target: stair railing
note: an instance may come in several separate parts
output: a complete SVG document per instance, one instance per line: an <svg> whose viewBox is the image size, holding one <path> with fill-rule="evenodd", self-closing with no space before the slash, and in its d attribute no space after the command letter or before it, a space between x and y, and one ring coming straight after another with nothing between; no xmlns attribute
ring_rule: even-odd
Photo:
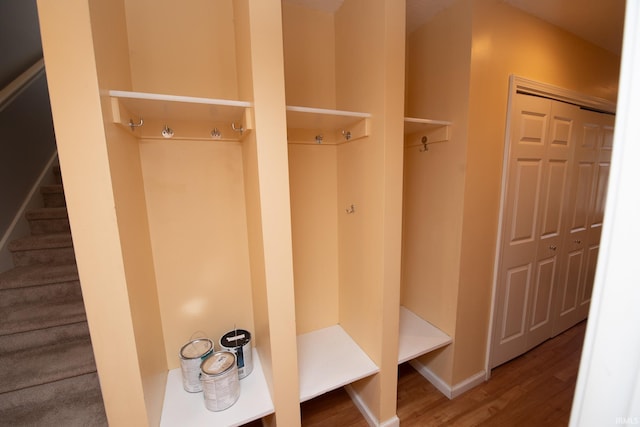
<svg viewBox="0 0 640 427"><path fill-rule="evenodd" d="M47 183L46 180L57 157L56 147L43 59L40 59L0 91L0 182L6 183L0 187L0 261L0 272L4 271L12 266L12 260L7 248L8 242L28 234L28 224L24 217L25 210L38 207L40 186Z"/></svg>
<svg viewBox="0 0 640 427"><path fill-rule="evenodd" d="M22 73L4 88L0 92L0 112L26 89L36 78L44 73L44 61L42 58L35 63Z"/></svg>

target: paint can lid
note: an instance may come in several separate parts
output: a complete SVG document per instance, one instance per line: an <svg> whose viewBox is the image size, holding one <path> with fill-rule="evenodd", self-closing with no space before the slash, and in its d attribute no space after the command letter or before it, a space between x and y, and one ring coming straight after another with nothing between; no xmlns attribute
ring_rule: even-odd
<svg viewBox="0 0 640 427"><path fill-rule="evenodd" d="M220 341L220 345L225 348L234 348L241 347L247 344L251 341L251 335L249 331L242 329L235 329L235 330L228 332L221 337Z"/></svg>
<svg viewBox="0 0 640 427"><path fill-rule="evenodd" d="M185 359L196 359L201 357L209 352L213 349L213 343L210 339L204 338L202 339L196 339L189 342L183 346L180 350L180 358Z"/></svg>
<svg viewBox="0 0 640 427"><path fill-rule="evenodd" d="M221 351L210 354L201 364L201 371L205 374L214 376L222 374L232 368L236 366L236 359L235 355L231 352L227 351Z"/></svg>

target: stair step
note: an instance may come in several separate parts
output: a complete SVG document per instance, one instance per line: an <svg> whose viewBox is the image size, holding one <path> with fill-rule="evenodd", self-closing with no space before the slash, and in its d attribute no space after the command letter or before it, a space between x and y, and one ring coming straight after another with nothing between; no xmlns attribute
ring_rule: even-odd
<svg viewBox="0 0 640 427"><path fill-rule="evenodd" d="M90 337L76 339L8 353L0 353L0 375L3 379L0 383L0 394L25 388L48 383L75 376L96 372L95 364Z"/></svg>
<svg viewBox="0 0 640 427"><path fill-rule="evenodd" d="M44 207L62 207L66 206L66 202L63 188L62 184L55 184L53 185L49 185L41 186L40 190L44 203Z"/></svg>
<svg viewBox="0 0 640 427"><path fill-rule="evenodd" d="M81 339L90 337L87 321L82 321L74 323L29 331L0 336L0 351L6 353L30 349L66 341Z"/></svg>
<svg viewBox="0 0 640 427"><path fill-rule="evenodd" d="M17 267L25 266L35 264L70 263L75 261L75 255L73 249L72 239L70 233L51 234L29 236L10 242L8 249L12 252L14 264Z"/></svg>
<svg viewBox="0 0 640 427"><path fill-rule="evenodd" d="M48 427L53 426L78 427L102 427L108 425L105 412L97 374L92 373L3 394L0 399L1 425L14 426Z"/></svg>
<svg viewBox="0 0 640 427"><path fill-rule="evenodd" d="M78 280L78 273L76 263L67 263L65 264L38 264L13 268L0 274L0 290L43 285L57 283L69 282Z"/></svg>
<svg viewBox="0 0 640 427"><path fill-rule="evenodd" d="M56 283L27 287L14 288L0 291L0 310L11 310L16 306L39 303L39 302L50 303L62 302L82 298L81 286L79 281L72 281L68 282Z"/></svg>
<svg viewBox="0 0 640 427"><path fill-rule="evenodd" d="M0 336L19 333L57 326L86 321L86 315L82 298L78 298L68 301L53 303L46 301L41 301L37 303L26 304L12 307L11 310L4 310L0 311Z"/></svg>
<svg viewBox="0 0 640 427"><path fill-rule="evenodd" d="M70 232L70 228L68 214L66 207L57 207L55 208L44 208L29 210L25 215L30 225L31 233L34 235L41 234L64 233Z"/></svg>

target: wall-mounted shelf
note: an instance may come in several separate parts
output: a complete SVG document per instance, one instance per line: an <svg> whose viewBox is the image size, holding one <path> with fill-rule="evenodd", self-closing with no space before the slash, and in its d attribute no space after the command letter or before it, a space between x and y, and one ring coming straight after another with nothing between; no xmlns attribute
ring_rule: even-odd
<svg viewBox="0 0 640 427"><path fill-rule="evenodd" d="M333 145L361 139L369 135L369 119L371 115L367 113L293 106L286 106L289 143L314 144L324 144Z"/></svg>
<svg viewBox="0 0 640 427"><path fill-rule="evenodd" d="M181 373L179 368L169 371L167 380L164 403L160 425L166 427L181 426L190 427L209 425L214 426L239 426L274 413L274 408L263 372L258 351L253 348L253 370L250 375L240 380L240 397L234 405L223 411L213 412L206 409L202 392L198 393L187 393L183 388Z"/></svg>
<svg viewBox="0 0 640 427"><path fill-rule="evenodd" d="M421 147L421 151L428 151L428 145L434 143L448 141L450 137L450 129L452 122L445 121L426 119L405 117L404 122L405 147Z"/></svg>
<svg viewBox="0 0 640 427"><path fill-rule="evenodd" d="M442 331L424 320L406 308L402 306L400 308L400 324L398 364L403 363L449 344L452 342L452 338Z"/></svg>
<svg viewBox="0 0 640 427"><path fill-rule="evenodd" d="M173 130L174 135L172 139L207 140L226 140L237 141L241 140L253 129L252 108L251 102L159 94L110 90L109 94L111 101L113 121L127 128L138 138L163 138L162 131L165 126Z"/></svg>
<svg viewBox="0 0 640 427"><path fill-rule="evenodd" d="M300 401L303 402L340 387L351 383L379 372L379 368L338 324L330 327L297 336L298 361L300 394Z"/></svg>

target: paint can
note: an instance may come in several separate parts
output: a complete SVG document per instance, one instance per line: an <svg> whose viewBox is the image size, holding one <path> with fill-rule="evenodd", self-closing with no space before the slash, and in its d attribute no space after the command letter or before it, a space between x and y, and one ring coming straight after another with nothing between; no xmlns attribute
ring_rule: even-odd
<svg viewBox="0 0 640 427"><path fill-rule="evenodd" d="M251 335L249 331L241 329L236 329L223 335L220 339L220 345L222 350L227 350L232 351L236 354L239 377L241 379L249 375L252 371L253 367L252 360L251 339Z"/></svg>
<svg viewBox="0 0 640 427"><path fill-rule="evenodd" d="M240 392L240 386L235 354L229 351L219 351L213 353L203 360L201 367L201 380L205 405L206 408L211 411L221 411L230 407L238 400Z"/></svg>
<svg viewBox="0 0 640 427"><path fill-rule="evenodd" d="M201 338L190 341L180 349L179 355L181 363L181 368L183 387L187 392L193 393L202 391L200 379L200 368L202 361L214 351L214 345L212 340L205 338Z"/></svg>

